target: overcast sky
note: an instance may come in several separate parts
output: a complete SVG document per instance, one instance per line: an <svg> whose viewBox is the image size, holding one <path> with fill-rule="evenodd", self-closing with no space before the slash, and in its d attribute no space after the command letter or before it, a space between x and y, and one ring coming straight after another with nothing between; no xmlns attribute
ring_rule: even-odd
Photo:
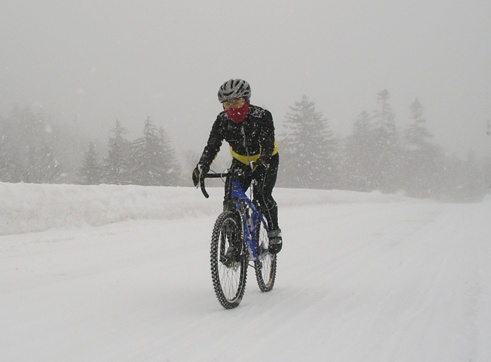
<svg viewBox="0 0 491 362"><path fill-rule="evenodd" d="M491 155L491 137L486 136L486 121L491 118L491 1L487 0L301 0L253 0L241 1L219 0L138 0L69 0L0 0L0 114L5 115L15 104L43 110L57 119L66 121L105 140L117 119L136 136L140 136L146 116L167 130L175 147L180 151L191 149L201 151L216 115L221 109L216 96L219 86L229 78L245 78L252 86L252 103L269 108L280 130L286 113L305 94L313 101L339 136L348 134L359 114L364 110L371 112L377 107L377 93L384 89L389 90L397 124L402 129L409 121L409 106L417 97L423 106L429 129L435 136L435 141L449 151L464 156L471 150L480 155Z"/></svg>

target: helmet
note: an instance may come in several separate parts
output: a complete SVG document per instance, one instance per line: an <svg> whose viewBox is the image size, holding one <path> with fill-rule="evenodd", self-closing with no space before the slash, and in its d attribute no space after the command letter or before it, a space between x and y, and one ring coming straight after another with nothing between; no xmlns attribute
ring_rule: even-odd
<svg viewBox="0 0 491 362"><path fill-rule="evenodd" d="M221 86L218 93L218 98L221 104L222 103L227 100L237 98L244 98L248 101L251 95L251 89L249 84L247 81L239 79L230 79Z"/></svg>

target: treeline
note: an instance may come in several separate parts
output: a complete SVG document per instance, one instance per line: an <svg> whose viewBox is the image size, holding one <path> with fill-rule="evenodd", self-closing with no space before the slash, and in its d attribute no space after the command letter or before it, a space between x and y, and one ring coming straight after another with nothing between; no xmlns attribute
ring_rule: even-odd
<svg viewBox="0 0 491 362"><path fill-rule="evenodd" d="M94 143L89 143L89 149L85 152L79 174L81 184L94 185L103 183L110 184L132 184L148 186L176 186L182 184L180 167L175 155L175 152L165 131L162 127L158 129L148 117L144 124L143 136L133 141L126 139L127 130L117 121L108 142L108 150L107 155L101 162Z"/></svg>
<svg viewBox="0 0 491 362"><path fill-rule="evenodd" d="M280 171L278 181L278 187L333 189L341 189L367 192L376 190L386 193L402 193L415 197L458 200L474 200L483 196L488 190L491 167L472 159L462 160L445 154L444 150L433 142L433 137L428 130L423 107L417 99L408 105L409 122L401 130L396 127L395 116L391 108L389 91L385 90L377 94L377 109L370 113L363 110L355 122L351 134L344 138L335 137L327 120L316 108L306 95L292 107L283 119L284 132L277 135L280 151ZM0 181L8 182L105 184L128 184L166 186L190 185L190 170L182 171L174 149L164 129L156 127L149 117L143 122L143 135L135 140L128 140L126 130L117 120L104 146L88 141L53 124L44 115L35 115L28 109L15 108L6 118L0 118ZM278 129L280 116L275 115L276 124Z"/></svg>
<svg viewBox="0 0 491 362"><path fill-rule="evenodd" d="M52 127L42 114L34 115L28 108L22 109L16 107L6 118L0 120L0 181L9 182L44 183L52 183L62 178L64 167L60 159L61 149L57 150L55 145L63 146L59 141L64 138L59 130Z"/></svg>
<svg viewBox="0 0 491 362"><path fill-rule="evenodd" d="M386 89L377 94L378 107L372 114L363 110L354 124L352 133L344 139L336 138L331 130L327 119L315 109L315 104L305 96L296 104L286 116L285 123L286 132L279 137L281 164L281 173L278 184L285 187L294 187L364 191L372 191L376 190L386 193L402 193L409 196L445 200L474 200L483 196L488 190L491 174L488 168L479 165L477 161L470 159L463 161L455 157L447 156L439 146L433 143L433 135L428 131L423 107L417 99L407 107L411 122L399 131L396 126L395 117L390 104L390 94Z"/></svg>
<svg viewBox="0 0 491 362"><path fill-rule="evenodd" d="M117 121L107 142L107 155L101 155L96 142L85 142L81 135L51 123L44 114L34 114L27 108L15 108L6 118L0 120L0 181L9 182L44 183L74 183L91 185L102 184L129 184L163 186L174 186L182 184L180 167L164 128L157 129L149 117L143 124L143 137L132 140L126 138L127 130Z"/></svg>

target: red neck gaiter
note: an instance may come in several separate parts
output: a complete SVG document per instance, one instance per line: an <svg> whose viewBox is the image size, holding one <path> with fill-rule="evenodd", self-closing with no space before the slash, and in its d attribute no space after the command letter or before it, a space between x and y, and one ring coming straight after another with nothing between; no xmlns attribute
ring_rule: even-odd
<svg viewBox="0 0 491 362"><path fill-rule="evenodd" d="M230 108L225 111L227 115L227 117L233 121L235 123L240 123L244 120L248 113L248 110L250 103L246 102L242 107L238 108Z"/></svg>

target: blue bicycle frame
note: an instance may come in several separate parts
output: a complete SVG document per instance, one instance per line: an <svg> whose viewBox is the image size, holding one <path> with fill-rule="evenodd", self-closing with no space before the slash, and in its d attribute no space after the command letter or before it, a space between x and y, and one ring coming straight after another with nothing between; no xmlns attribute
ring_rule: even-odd
<svg viewBox="0 0 491 362"><path fill-rule="evenodd" d="M232 179L230 184L231 190L231 199L234 204L235 208L241 216L242 220L243 232L249 254L249 259L253 261L258 260L259 256L257 253L255 246L255 237L260 237L257 234L257 225L263 224L263 225L267 233L268 230L268 226L262 215L251 200L246 194L242 188L239 181L236 179ZM215 178L230 177L230 173L225 173L207 174L206 177ZM205 188L204 177L200 181L201 191L207 199L209 196Z"/></svg>
<svg viewBox="0 0 491 362"><path fill-rule="evenodd" d="M250 199L242 189L238 180L231 180L231 198L235 203L236 208L241 215L244 235L249 254L249 259L253 261L257 261L259 256L257 253L255 246L255 241L254 239L257 234L257 226L262 223L266 231L268 231L268 227L262 215ZM243 207L245 203L246 207Z"/></svg>

